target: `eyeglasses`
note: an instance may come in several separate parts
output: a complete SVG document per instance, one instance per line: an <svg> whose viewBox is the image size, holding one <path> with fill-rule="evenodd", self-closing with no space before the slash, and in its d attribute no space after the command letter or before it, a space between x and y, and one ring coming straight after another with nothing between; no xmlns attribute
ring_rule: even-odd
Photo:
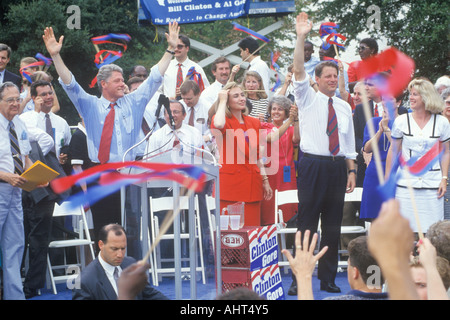
<svg viewBox="0 0 450 320"><path fill-rule="evenodd" d="M186 46L184 45L179 44L178 46L177 44L177 49L180 50L184 48Z"/></svg>
<svg viewBox="0 0 450 320"><path fill-rule="evenodd" d="M24 100L21 98L11 98L4 100L7 104L12 105L15 103L20 103Z"/></svg>

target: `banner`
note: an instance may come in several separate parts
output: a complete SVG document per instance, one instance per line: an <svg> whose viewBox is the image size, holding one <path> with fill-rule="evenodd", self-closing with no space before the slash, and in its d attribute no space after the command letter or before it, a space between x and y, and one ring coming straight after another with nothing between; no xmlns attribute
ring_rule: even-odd
<svg viewBox="0 0 450 320"><path fill-rule="evenodd" d="M210 22L220 20L235 19L247 13L250 0L140 0L141 6L147 19L156 25L166 25L170 22L176 21L180 24L197 23Z"/></svg>

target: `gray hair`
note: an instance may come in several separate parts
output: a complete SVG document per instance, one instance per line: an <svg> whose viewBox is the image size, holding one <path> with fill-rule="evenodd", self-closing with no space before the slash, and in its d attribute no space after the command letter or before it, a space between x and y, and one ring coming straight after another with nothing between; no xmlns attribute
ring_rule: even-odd
<svg viewBox="0 0 450 320"><path fill-rule="evenodd" d="M116 71L121 73L123 76L123 69L117 65L113 64L109 64L101 67L97 75L97 81L100 92L102 91L101 84L100 86L101 81L108 81L112 74L112 73Z"/></svg>
<svg viewBox="0 0 450 320"><path fill-rule="evenodd" d="M444 100L448 99L447 98L450 94L450 87L447 87L441 94L441 98Z"/></svg>
<svg viewBox="0 0 450 320"><path fill-rule="evenodd" d="M288 116L289 118L290 107L291 109L292 102L290 99L285 96L281 95L275 95L269 100L268 109L269 115L271 112L273 104L276 104L284 109L287 118Z"/></svg>
<svg viewBox="0 0 450 320"><path fill-rule="evenodd" d="M0 85L0 100L4 99L3 98L3 95L4 91L8 88L15 88L20 92L19 88L12 82L8 81L1 84Z"/></svg>

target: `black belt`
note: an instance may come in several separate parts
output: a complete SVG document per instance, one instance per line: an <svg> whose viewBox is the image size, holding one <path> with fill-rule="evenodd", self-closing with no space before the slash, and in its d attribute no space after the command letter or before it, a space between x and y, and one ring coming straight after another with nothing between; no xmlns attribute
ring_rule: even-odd
<svg viewBox="0 0 450 320"><path fill-rule="evenodd" d="M5 181L0 179L0 183L8 183Z"/></svg>
<svg viewBox="0 0 450 320"><path fill-rule="evenodd" d="M333 161L338 161L345 160L345 157L343 156L326 156L316 155L305 153L302 155L309 158L324 160Z"/></svg>

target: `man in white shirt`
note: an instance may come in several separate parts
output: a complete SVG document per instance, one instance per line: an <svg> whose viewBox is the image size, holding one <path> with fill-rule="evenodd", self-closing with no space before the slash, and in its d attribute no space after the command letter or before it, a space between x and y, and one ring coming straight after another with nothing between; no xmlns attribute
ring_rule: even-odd
<svg viewBox="0 0 450 320"><path fill-rule="evenodd" d="M218 93L222 90L223 86L227 83L230 76L231 70L231 63L227 58L223 57L219 57L213 62L211 67L211 71L215 79L215 81L201 93L201 98L204 99L207 104L211 107L213 103L218 99Z"/></svg>
<svg viewBox="0 0 450 320"><path fill-rule="evenodd" d="M32 98L35 105L35 109L36 110L24 113L20 116L21 120L25 122L28 127L36 127L41 129L48 133L55 140L55 156L60 159L60 162L63 162L65 158L63 158L65 154L61 154L61 151L64 146L68 146L70 142L71 136L70 128L66 120L55 114L51 111L54 103L54 93L51 84L46 81L40 80L33 83L30 89Z"/></svg>
<svg viewBox="0 0 450 320"><path fill-rule="evenodd" d="M171 161L174 163L191 163L191 154L200 154L196 148L201 148L203 144L203 139L200 131L194 127L188 125L183 122L186 116L186 111L183 105L178 101L174 100L170 100L170 108L174 122L174 130L170 124L170 117L165 110L165 117L167 124L157 131L151 136L147 145L146 157L156 155L167 151L171 151Z"/></svg>
<svg viewBox="0 0 450 320"><path fill-rule="evenodd" d="M250 65L248 70L258 72L262 79L264 87L264 89L269 97L271 96L270 83L270 70L266 62L261 59L259 52L254 53L259 47L257 40L249 36L241 40L238 45L240 49L240 55L244 61L248 61Z"/></svg>
<svg viewBox="0 0 450 320"><path fill-rule="evenodd" d="M293 80L295 100L299 110L299 122L301 141L300 148L304 154L299 163L298 184L299 205L298 210L298 228L303 236L306 230L311 230L311 236L317 231L319 218L321 222L321 248L328 245L328 250L319 261L318 270L318 277L321 281L320 288L329 292L340 293L340 288L335 285L338 262L338 249L345 193L353 191L356 181L354 163L356 157L353 126L351 109L348 103L336 97L335 93L338 83L338 66L332 62L324 62L317 66L315 81L319 87L317 92L311 87L309 76L304 69L304 44L306 37L312 28L312 23L308 19L308 15L303 12L297 16L296 27L297 38L294 56ZM288 294L296 293L294 280Z"/></svg>
<svg viewBox="0 0 450 320"><path fill-rule="evenodd" d="M208 125L208 112L211 106L200 96L200 89L198 85L195 81L191 80L186 80L180 88L182 98L181 102L185 108L186 112L186 116L183 121L185 125L186 124L194 127L198 129L201 133L205 142L210 141L211 137L210 131Z"/></svg>
<svg viewBox="0 0 450 320"><path fill-rule="evenodd" d="M185 80L189 70L194 67L196 72L200 74L205 88L210 85L209 81L202 67L188 58L188 54L190 47L190 39L184 35L179 35L178 41L174 51L174 59L170 63L164 75L163 83L158 91L164 94L167 98L180 100L181 98L179 88L184 80Z"/></svg>

